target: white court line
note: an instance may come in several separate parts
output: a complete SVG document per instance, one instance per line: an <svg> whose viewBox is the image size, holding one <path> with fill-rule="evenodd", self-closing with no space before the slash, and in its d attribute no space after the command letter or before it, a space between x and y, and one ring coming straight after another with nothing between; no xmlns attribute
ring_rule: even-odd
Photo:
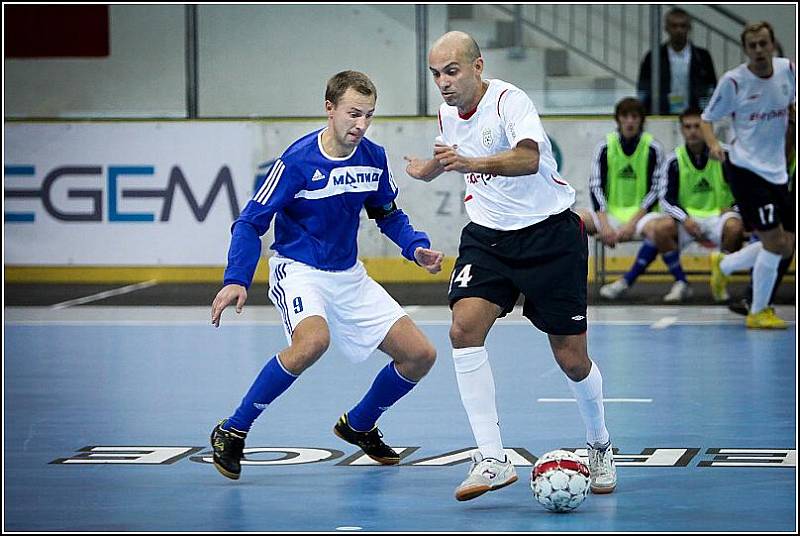
<svg viewBox="0 0 800 536"><path fill-rule="evenodd" d="M664 329L674 324L678 321L678 317L674 316L667 316L658 320L650 325L651 329Z"/></svg>
<svg viewBox="0 0 800 536"><path fill-rule="evenodd" d="M84 297L66 301L51 306L50 309L57 310L62 309L81 304L88 303L110 297L128 293L153 286L157 284L157 280L153 279L135 284L122 287Z"/></svg>
<svg viewBox="0 0 800 536"><path fill-rule="evenodd" d="M604 398L602 402L608 402L615 403L613 402L628 403L652 403L654 399L648 398ZM575 402L574 398L539 398L536 402L549 403Z"/></svg>

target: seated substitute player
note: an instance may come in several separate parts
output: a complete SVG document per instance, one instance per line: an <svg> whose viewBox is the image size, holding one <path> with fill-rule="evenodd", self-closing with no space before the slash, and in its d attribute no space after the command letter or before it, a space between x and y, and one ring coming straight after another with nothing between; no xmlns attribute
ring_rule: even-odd
<svg viewBox="0 0 800 536"><path fill-rule="evenodd" d="M774 57L774 31L768 22L763 21L746 25L741 35L741 42L748 61L725 73L719 82L708 106L703 113L702 130L712 158L723 162L727 179L746 226L758 236L759 240L730 255L712 255L711 270L712 293L718 297L724 294L728 276L735 271L752 268L753 299L745 323L748 329L786 329L787 325L768 304L777 279L781 258L790 258L794 251L796 217L794 200L788 184L786 139L789 130L794 134L796 78L794 66L788 59ZM724 152L714 132L712 123L731 115L734 138L729 155Z"/></svg>
<svg viewBox="0 0 800 536"><path fill-rule="evenodd" d="M435 363L435 348L385 290L368 276L362 263L357 260L357 236L360 212L364 207L383 233L402 248L402 255L434 274L441 270L442 252L430 250L427 234L413 230L406 215L395 205L397 190L384 149L364 137L373 116L378 91L366 74L343 70L328 81L325 97L327 127L300 138L276 161L263 184L234 223L223 286L212 304L212 323L218 328L223 310L234 302L238 313L242 310L261 252L261 239L275 215L275 255L270 258L270 296L280 313L289 346L268 361L232 416L219 422L211 434L214 466L227 478L239 479L245 437L256 417L326 351L332 340L355 362L364 361L377 347L393 359L380 371L364 398L335 424L334 434L359 447L370 457L382 464L399 464L399 455L382 441L376 422L382 413L413 388Z"/></svg>
<svg viewBox="0 0 800 536"><path fill-rule="evenodd" d="M741 216L734 209L734 200L724 176L723 167L719 161L711 159L701 131L701 111L697 109L688 109L679 116L681 132L686 144L677 147L667 160L664 169L665 192L661 200L662 209L680 224L674 237L681 251L694 240L704 245L718 248L727 254L741 249L745 236L744 227Z"/></svg>
<svg viewBox="0 0 800 536"><path fill-rule="evenodd" d="M587 356L586 305L588 258L587 240L581 220L571 209L576 191L560 177L549 141L533 103L523 91L503 80L482 78L484 62L477 44L466 32L449 32L435 42L429 54L429 68L444 100L439 112L440 140L435 144L432 160L406 156L408 175L429 182L447 170L463 173L466 184L465 207L471 222L464 228L448 294L452 312L451 341L458 388L477 446L467 478L456 488L455 497L462 502L513 483L519 479L503 448L495 399L495 385L485 346L486 336L497 319L512 311L520 292L526 297L522 315L547 334L555 360L566 375L586 429L592 490L596 493L612 493L617 481L610 436L605 424L601 376L598 366Z"/></svg>
<svg viewBox="0 0 800 536"><path fill-rule="evenodd" d="M615 247L617 243L643 239L632 268L621 278L600 288L600 295L607 299L617 299L628 290L659 253L676 281L664 299L667 303L681 301L692 293L681 265L677 246L672 238L678 230L675 222L665 215L654 211L660 196L660 173L663 162L663 148L650 134L644 131L646 111L637 99L629 97L619 101L615 108L615 119L618 129L608 134L595 150L589 182L592 210L578 209L590 236L598 235L605 246Z"/></svg>

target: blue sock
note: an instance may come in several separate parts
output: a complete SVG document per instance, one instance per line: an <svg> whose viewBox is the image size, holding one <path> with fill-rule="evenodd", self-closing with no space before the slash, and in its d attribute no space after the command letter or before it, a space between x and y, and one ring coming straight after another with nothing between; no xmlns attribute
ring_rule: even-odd
<svg viewBox="0 0 800 536"><path fill-rule="evenodd" d="M657 256L658 250L653 242L645 239L638 253L634 263L630 270L623 276L630 287L640 274L641 275Z"/></svg>
<svg viewBox="0 0 800 536"><path fill-rule="evenodd" d="M680 263L680 250L673 250L673 251L662 253L662 259L677 282L678 281L688 281Z"/></svg>
<svg viewBox="0 0 800 536"><path fill-rule="evenodd" d="M392 361L379 372L370 389L358 404L348 412L348 422L355 431L369 431L374 427L380 415L398 400L408 393L417 384L400 375Z"/></svg>
<svg viewBox="0 0 800 536"><path fill-rule="evenodd" d="M255 420L271 402L286 390L298 377L285 370L276 354L263 368L245 396L233 416L228 419L224 426L225 430L232 428L247 433Z"/></svg>

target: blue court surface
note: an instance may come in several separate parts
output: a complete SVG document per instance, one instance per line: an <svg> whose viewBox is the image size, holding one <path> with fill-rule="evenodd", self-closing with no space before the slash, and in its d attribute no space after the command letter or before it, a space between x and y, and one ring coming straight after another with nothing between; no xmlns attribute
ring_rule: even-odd
<svg viewBox="0 0 800 536"><path fill-rule="evenodd" d="M9 531L432 531L545 532L568 531L797 531L797 360L795 307L777 310L791 325L783 332L751 332L725 307L590 307L589 348L604 377L607 422L616 450L619 484L613 495L592 495L572 514L553 514L534 503L528 484L531 464L546 451L584 448L584 430L569 388L552 358L546 338L516 312L496 325L487 343L494 373L504 442L521 478L516 484L463 503L453 499L454 489L466 475L472 436L457 390L448 341L449 313L446 308L406 307L438 349L438 363L418 387L385 414L379 423L388 444L404 449L401 466L378 467L331 433L336 419L362 396L387 358L378 352L364 364L354 365L333 348L260 416L247 439L246 461L240 481L224 479L209 463L209 433L219 419L229 416L267 359L286 344L278 316L268 307L246 307L242 316L226 310L221 328L211 327L209 307L140 307L6 308L4 328L4 530Z"/></svg>

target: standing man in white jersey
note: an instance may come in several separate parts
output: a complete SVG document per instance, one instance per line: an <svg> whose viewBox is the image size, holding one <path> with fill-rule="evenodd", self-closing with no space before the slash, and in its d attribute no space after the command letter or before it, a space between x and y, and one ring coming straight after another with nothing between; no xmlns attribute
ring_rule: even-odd
<svg viewBox="0 0 800 536"><path fill-rule="evenodd" d="M609 493L615 489L616 477L610 437L605 425L600 369L588 358L586 338L586 308L588 255L587 238L581 219L569 209L575 198L575 190L559 176L551 145L532 102L523 91L501 80L483 80L482 75L484 63L477 43L465 32L449 32L436 41L429 54L429 68L445 102L439 110L440 137L434 148L434 157L429 160L406 156L408 175L428 182L447 170L464 173L466 184L465 206L471 222L464 228L449 291L452 319L450 337L459 391L477 444L468 476L455 491L456 500L468 500L517 481L516 471L503 450L495 399L495 385L484 342L494 322L512 310L520 293L525 296L523 314L538 328L547 333L555 359L566 374L586 426L592 489L595 493Z"/></svg>
<svg viewBox="0 0 800 536"><path fill-rule="evenodd" d="M768 306L781 259L793 255L795 216L788 180L785 146L787 128L794 125L796 80L794 65L787 59L774 57L774 32L768 21L748 24L741 34L741 42L749 61L725 73L717 86L709 104L703 113L703 132L711 157L724 162L726 176L747 227L752 228L761 241L753 243L730 255L712 254L712 292L716 297L724 294L728 276L735 271L753 268L753 297L746 323L747 328L764 329L786 329L786 322L775 315L774 309ZM733 117L734 140L728 159L713 131L712 123L729 115Z"/></svg>
<svg viewBox="0 0 800 536"><path fill-rule="evenodd" d="M427 235L412 228L406 215L394 204L397 193L385 150L365 137L375 110L377 90L365 73L344 70L329 79L324 99L328 126L310 133L293 143L274 164L265 181L233 224L224 285L212 303L211 322L218 327L225 307L235 303L237 313L242 310L261 252L261 238L275 217L275 254L270 259L270 297L280 312L289 346L269 359L231 417L222 420L212 431L213 464L223 476L239 479L245 439L255 419L334 343L354 362L364 361L376 348L391 356L391 361L379 372L368 392L355 407L343 414L332 430L342 439L361 448L371 458L385 465L399 464L400 456L384 442L376 423L381 414L414 388L435 362L435 348L391 296L369 276L357 256L357 235L362 209L402 251L402 255L433 274L441 270L442 253L431 249Z"/></svg>

